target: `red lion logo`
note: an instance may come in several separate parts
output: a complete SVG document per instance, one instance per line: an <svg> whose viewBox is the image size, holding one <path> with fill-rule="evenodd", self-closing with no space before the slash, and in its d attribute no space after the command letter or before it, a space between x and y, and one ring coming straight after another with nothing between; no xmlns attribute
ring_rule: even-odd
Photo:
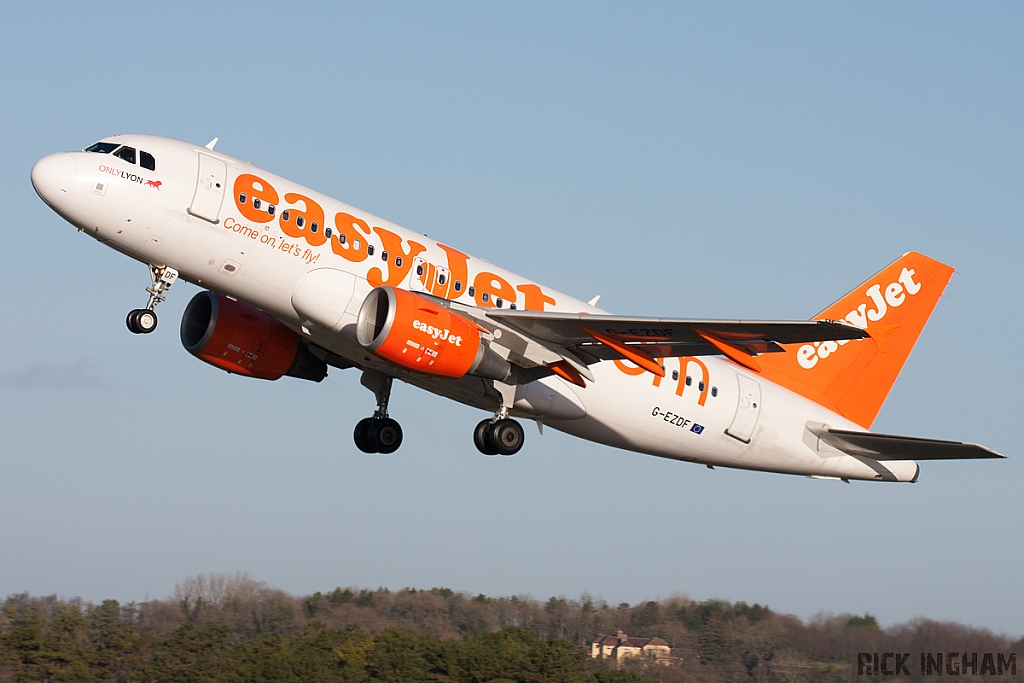
<svg viewBox="0 0 1024 683"><path fill-rule="evenodd" d="M145 185L148 186L155 188L159 190L162 184L162 181L157 181L147 180L149 181L145 181Z"/></svg>

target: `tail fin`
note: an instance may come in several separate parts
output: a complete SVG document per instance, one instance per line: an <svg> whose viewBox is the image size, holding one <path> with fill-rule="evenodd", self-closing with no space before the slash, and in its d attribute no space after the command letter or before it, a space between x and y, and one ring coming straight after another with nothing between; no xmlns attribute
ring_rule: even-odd
<svg viewBox="0 0 1024 683"><path fill-rule="evenodd" d="M786 346L786 353L766 354L757 358L763 376L836 412L867 429L874 420L954 271L951 267L918 253L910 252L898 259L818 315L814 319L843 320L868 330L871 339Z"/></svg>

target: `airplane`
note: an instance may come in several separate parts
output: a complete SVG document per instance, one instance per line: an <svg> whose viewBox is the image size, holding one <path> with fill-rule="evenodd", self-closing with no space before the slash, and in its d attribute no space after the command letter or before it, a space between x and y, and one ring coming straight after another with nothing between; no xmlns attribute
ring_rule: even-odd
<svg viewBox="0 0 1024 683"><path fill-rule="evenodd" d="M216 138L205 146L149 135L108 136L81 151L52 154L35 163L30 178L42 201L81 232L149 267L148 304L127 314L126 325L132 333L149 334L157 327L156 308L179 277L204 289L188 303L179 328L182 344L193 356L228 373L271 381L288 376L320 383L330 368L361 370L361 383L375 395L376 411L354 427L355 446L365 453L394 453L402 443L402 428L388 411L395 378L490 413L473 431L474 445L485 455L514 455L526 439L517 416L593 442L656 456L706 465L809 476L816 479L917 482L920 460L1005 457L977 444L872 433L869 429L954 270L920 253L906 253L810 320L760 321L621 317L553 289L215 150Z"/></svg>

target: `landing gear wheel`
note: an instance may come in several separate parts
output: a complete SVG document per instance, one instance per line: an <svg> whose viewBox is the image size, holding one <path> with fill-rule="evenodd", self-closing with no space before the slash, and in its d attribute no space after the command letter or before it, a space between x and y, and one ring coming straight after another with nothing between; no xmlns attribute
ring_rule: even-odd
<svg viewBox="0 0 1024 683"><path fill-rule="evenodd" d="M485 455L497 455L497 450L491 436L491 428L492 424L489 419L485 419L478 424L474 430L473 437L474 443L479 451Z"/></svg>
<svg viewBox="0 0 1024 683"><path fill-rule="evenodd" d="M364 418L358 422L354 430L353 437L356 445L359 450L365 453L375 453L377 450L372 434L374 426L374 422L373 418Z"/></svg>
<svg viewBox="0 0 1024 683"><path fill-rule="evenodd" d="M494 445L497 454L505 456L515 455L522 448L525 438L522 426L514 420L505 418L497 421L489 429L489 439Z"/></svg>
<svg viewBox="0 0 1024 683"><path fill-rule="evenodd" d="M397 421L391 418L386 417L373 420L373 424L371 428L371 440L379 453L388 454L395 452L401 445L403 437L402 429Z"/></svg>
<svg viewBox="0 0 1024 683"><path fill-rule="evenodd" d="M140 309L135 318L135 322L140 332L146 334L150 333L156 329L158 321L155 311L147 309Z"/></svg>
<svg viewBox="0 0 1024 683"><path fill-rule="evenodd" d="M156 329L158 321L154 311L147 309L135 309L129 313L126 319L126 324L129 330L136 334L147 334Z"/></svg>

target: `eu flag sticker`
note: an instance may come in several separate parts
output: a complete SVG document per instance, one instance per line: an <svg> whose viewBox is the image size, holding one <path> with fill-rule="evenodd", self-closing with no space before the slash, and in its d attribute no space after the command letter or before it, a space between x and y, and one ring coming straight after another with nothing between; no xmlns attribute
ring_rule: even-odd
<svg viewBox="0 0 1024 683"><path fill-rule="evenodd" d="M695 422L692 426L690 431L699 435L704 431L704 426L696 423Z"/></svg>

